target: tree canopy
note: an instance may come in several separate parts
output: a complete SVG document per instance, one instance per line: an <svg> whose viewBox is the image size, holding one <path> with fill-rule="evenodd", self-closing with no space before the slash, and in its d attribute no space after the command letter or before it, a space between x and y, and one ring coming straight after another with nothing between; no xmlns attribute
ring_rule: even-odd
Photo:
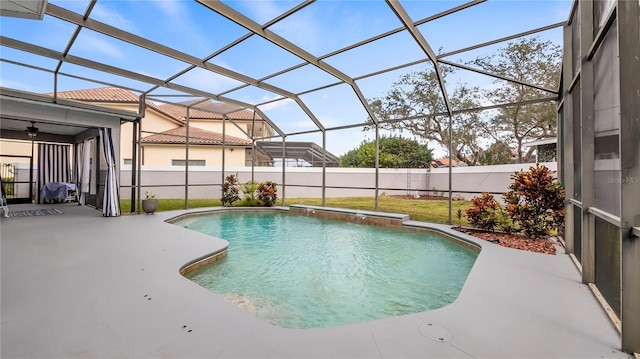
<svg viewBox="0 0 640 359"><path fill-rule="evenodd" d="M445 102L440 90L436 73L432 70L418 72L414 72L401 76L384 98L378 98L371 101L371 108L382 123L381 128L393 131L406 131L415 136L422 139L435 142L444 148L448 148L449 140L449 115L443 115L446 110ZM482 149L477 140L485 126L476 112L456 113L452 118L452 151L455 158L470 165L476 164ZM466 109L475 108L480 106L479 98L480 90L459 84L450 96L451 106L457 109ZM453 71L450 67L443 66L442 73L445 78Z"/></svg>
<svg viewBox="0 0 640 359"><path fill-rule="evenodd" d="M481 56L466 64L496 75L492 85L482 89L458 83L449 94L450 106L452 110L452 154L455 159L470 165L475 165L504 160L511 147L517 150L517 162L526 162L534 149L525 152L524 142L556 136L556 112L554 103L550 101L531 104L525 102L552 97L557 89L560 74L561 48L550 41L542 41L536 37L510 42L490 56ZM449 117L435 70L430 68L422 71L408 73L400 77L384 97L370 99L371 108L380 123L379 127L394 133L408 133L417 138L435 143L444 149L449 149ZM511 103L516 104L489 111L476 110L484 105L502 105ZM444 64L440 66L445 80L454 71L453 67ZM491 149L485 148L488 143L500 143ZM373 128L373 120L369 119L370 124L365 130Z"/></svg>
<svg viewBox="0 0 640 359"><path fill-rule="evenodd" d="M560 77L562 52L561 47L549 41L542 42L536 37L508 43L506 47L500 48L495 55L478 57L473 63L483 69L490 72L551 90L557 90ZM535 148L529 148L526 152L522 143L538 139L553 137L557 136L557 113L554 102L545 102L536 104L512 106L501 108L498 115L492 118L491 127L496 139L516 149L518 156L518 162L527 162ZM492 102L498 104L514 103L552 96L555 94L532 87L516 83L496 79L494 83L500 85L483 91L484 95Z"/></svg>
<svg viewBox="0 0 640 359"><path fill-rule="evenodd" d="M418 141L400 137L381 137L379 140L379 168L424 168L429 166L432 160L432 150L425 145L421 145ZM363 141L358 147L351 150L344 154L340 159L340 166L344 167L375 168L375 141Z"/></svg>

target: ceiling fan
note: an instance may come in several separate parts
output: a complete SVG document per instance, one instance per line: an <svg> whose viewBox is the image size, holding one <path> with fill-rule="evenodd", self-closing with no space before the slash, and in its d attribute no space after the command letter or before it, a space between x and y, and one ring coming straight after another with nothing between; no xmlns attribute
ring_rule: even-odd
<svg viewBox="0 0 640 359"><path fill-rule="evenodd" d="M31 139L33 139L38 135L39 131L39 130L36 126L35 128L35 124L32 120L31 122L31 126L28 126L25 131L29 137Z"/></svg>

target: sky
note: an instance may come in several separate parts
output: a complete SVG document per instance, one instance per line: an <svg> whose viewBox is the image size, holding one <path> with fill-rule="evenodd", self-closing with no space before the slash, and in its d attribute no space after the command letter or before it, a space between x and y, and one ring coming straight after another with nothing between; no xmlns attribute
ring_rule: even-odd
<svg viewBox="0 0 640 359"><path fill-rule="evenodd" d="M178 0L151 0L131 1L98 0L90 18L202 59L247 35L247 30L194 1ZM322 57L402 25L385 1L378 0L324 1L320 0L267 28L314 56ZM489 1L418 26L430 46L438 53L445 53L513 34L567 20L571 4L570 0L518 1ZM345 84L333 86L339 79L311 65L307 65L263 81L268 84L296 94L326 129L362 123L369 117L352 87ZM317 126L295 101L253 86L237 89L241 82L196 67L177 78L173 82L223 96L252 105L262 104L259 108L285 133L295 133L316 130ZM188 68L188 64L84 28L70 48L69 55L108 64L120 68L164 80ZM323 59L327 63L353 79L425 58L425 54L406 31ZM210 59L210 63L256 80L303 63L299 57L258 36L252 36ZM7 61L24 62L32 66L54 70L58 64L57 60L29 54L4 46L0 48L0 86L37 93L54 92L53 74L15 65ZM73 24L46 15L42 21L1 17L0 32L4 36L62 52L77 27ZM284 12L298 5L299 1L248 0L223 2L259 24L265 24ZM380 75L357 79L355 83L367 100L384 96L402 74L434 68L425 62ZM327 132L326 141L329 152L340 155L356 147L364 140L373 140L374 133L357 128ZM100 72L66 62L60 67L61 72L146 91L152 88L150 84ZM452 0L400 0L401 4L414 22L466 2ZM460 70L447 78L446 87L450 94L459 82L485 88L496 85L486 76ZM59 75L57 83L58 92L99 87L104 85ZM480 55L491 54L504 43L447 57L446 60L464 63ZM89 0L62 1L48 0L52 4L79 14L84 13ZM189 100L193 97L168 97L180 93L161 87L149 95L160 100L176 101ZM537 34L540 39L562 44L562 28L558 28ZM322 134L287 136L287 141L312 141L322 145ZM447 155L445 150L430 142L437 157Z"/></svg>

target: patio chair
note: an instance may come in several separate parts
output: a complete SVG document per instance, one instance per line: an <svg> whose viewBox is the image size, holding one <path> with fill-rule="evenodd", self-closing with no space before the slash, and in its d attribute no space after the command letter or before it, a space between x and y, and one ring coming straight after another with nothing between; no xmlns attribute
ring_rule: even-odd
<svg viewBox="0 0 640 359"><path fill-rule="evenodd" d="M3 211L3 216L6 218L10 217L9 216L9 210L5 193L5 189L1 178L0 179L0 188L1 192L0 203L0 207Z"/></svg>

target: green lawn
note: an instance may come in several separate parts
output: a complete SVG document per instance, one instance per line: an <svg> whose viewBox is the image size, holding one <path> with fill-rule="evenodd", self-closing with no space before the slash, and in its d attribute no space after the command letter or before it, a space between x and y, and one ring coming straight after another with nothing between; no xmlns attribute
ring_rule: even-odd
<svg viewBox="0 0 640 359"><path fill-rule="evenodd" d="M409 214L411 219L415 220L439 223L447 223L448 219L448 200L410 200L392 197L379 197L379 211L385 212ZM375 202L373 197L346 197L344 198L327 198L325 204L328 207L345 208L365 210L374 210ZM159 199L159 211L176 210L184 208L184 199ZM220 199L193 199L189 201L189 208L199 208L204 207L221 206ZM300 204L321 206L321 198L286 198L286 205ZM453 224L459 224L456 214L458 209L466 210L470 206L469 201L453 201ZM121 204L122 213L130 213L129 201L123 200ZM467 219L463 216L462 221L462 225L468 225ZM282 205L281 200L278 200L277 205Z"/></svg>
<svg viewBox="0 0 640 359"><path fill-rule="evenodd" d="M439 223L447 223L448 219L448 200L410 200L393 197L379 197L379 211L385 212L409 214L411 219L415 220ZM328 207L345 208L367 210L374 210L375 205L375 201L373 197L348 197L344 198L326 198L325 205ZM297 204L316 205L321 205L321 199L317 198L295 198L286 200L287 205ZM463 212L470 207L469 201L453 201L452 217L454 224L458 224L458 220L456 216L456 211L461 208ZM462 225L469 225L464 216L462 217Z"/></svg>

